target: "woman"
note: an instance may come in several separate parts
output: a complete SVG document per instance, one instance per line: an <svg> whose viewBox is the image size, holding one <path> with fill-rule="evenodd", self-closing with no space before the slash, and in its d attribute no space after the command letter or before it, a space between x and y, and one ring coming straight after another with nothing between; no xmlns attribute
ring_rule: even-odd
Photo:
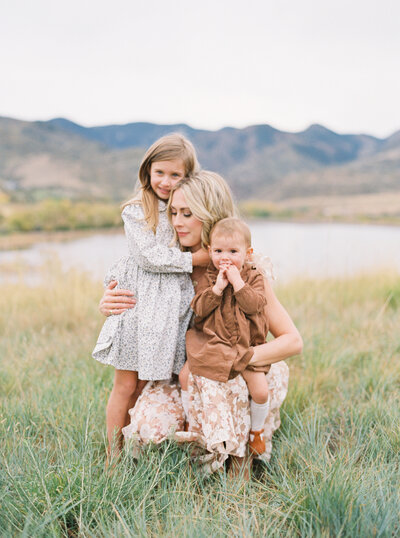
<svg viewBox="0 0 400 538"><path fill-rule="evenodd" d="M135 437L140 444L150 441L159 442L166 437L173 427L178 430L177 439L181 441L196 441L205 448L206 456L202 458L211 472L221 466L229 453L241 458L247 441L248 407L248 394L246 385L240 375L232 381L228 397L220 392L216 395L217 401L224 400L224 413L231 404L229 420L233 424L228 433L220 431L222 420L218 420L218 414L206 414L215 421L202 422L200 405L193 384L193 375L192 380L191 398L197 414L191 422L191 431L184 433L179 432L183 427L183 411L181 406L179 388L176 382L158 382L147 385L136 405L131 411L131 423L123 429L125 437ZM208 246L209 234L213 225L222 218L233 216L235 211L229 187L221 177L211 172L202 172L196 176L181 181L172 191L169 206L169 213L176 235L184 249L194 252ZM255 347L251 363L255 365L274 365L268 374L268 383L271 393L271 409L266 421L265 430L266 451L261 458L269 459L271 451L271 438L273 433L280 425L279 408L286 395L288 379L288 368L283 359L302 352L302 340L295 326L289 316L276 297L269 283L265 280L265 289L270 332L275 337L272 341ZM105 315L118 314L133 306L133 293L126 290L113 291L111 283L100 302L100 311ZM191 277L195 287L205 267L195 267ZM224 442L216 443L210 439L210 430L214 438L219 436ZM132 396L132 403L137 397L137 393Z"/></svg>

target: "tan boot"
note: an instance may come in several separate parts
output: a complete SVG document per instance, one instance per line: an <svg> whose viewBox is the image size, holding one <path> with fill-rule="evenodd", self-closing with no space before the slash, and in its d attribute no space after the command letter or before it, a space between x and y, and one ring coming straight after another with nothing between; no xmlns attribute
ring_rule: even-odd
<svg viewBox="0 0 400 538"><path fill-rule="evenodd" d="M264 438L264 430L260 430L256 431L251 429L250 434L249 447L250 453L254 454L259 455L265 452L266 448L266 446Z"/></svg>

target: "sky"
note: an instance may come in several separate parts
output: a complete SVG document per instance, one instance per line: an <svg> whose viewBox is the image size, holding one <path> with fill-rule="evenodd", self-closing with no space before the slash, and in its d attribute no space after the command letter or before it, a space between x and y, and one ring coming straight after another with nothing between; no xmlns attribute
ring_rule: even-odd
<svg viewBox="0 0 400 538"><path fill-rule="evenodd" d="M300 131L317 122L339 133L366 133L385 138L400 128L400 3L396 0L278 0L116 0L112 2L103 0L0 0L0 115L27 120L44 120L56 117L65 117L87 126L144 121L167 124L186 123L196 128L217 129L225 126L242 127L255 124L269 124L281 130Z"/></svg>

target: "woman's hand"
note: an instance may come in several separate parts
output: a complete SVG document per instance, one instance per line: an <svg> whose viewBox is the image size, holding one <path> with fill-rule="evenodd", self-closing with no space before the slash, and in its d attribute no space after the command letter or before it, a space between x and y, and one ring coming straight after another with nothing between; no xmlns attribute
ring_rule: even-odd
<svg viewBox="0 0 400 538"><path fill-rule="evenodd" d="M99 311L105 316L115 315L120 314L133 307L136 303L133 291L121 289L116 290L114 289L118 282L112 280L105 290L99 304Z"/></svg>

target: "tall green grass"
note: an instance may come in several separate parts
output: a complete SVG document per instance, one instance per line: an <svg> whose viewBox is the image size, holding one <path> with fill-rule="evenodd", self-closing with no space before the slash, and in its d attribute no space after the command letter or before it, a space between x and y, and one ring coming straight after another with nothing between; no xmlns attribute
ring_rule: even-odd
<svg viewBox="0 0 400 538"><path fill-rule="evenodd" d="M0 429L0 536L182 536L186 537L231 536L399 536L400 372L400 284L397 276L381 274L345 280L298 281L277 290L278 296L291 313L304 338L304 356L290 360L291 376L288 396L282 408L282 426L275 436L271 463L255 465L251 482L230 479L224 472L205 478L191 462L188 452L168 441L160 447L149 447L136 462L127 451L111 475L104 472L105 454L104 410L112 382L112 369L98 364L89 356L102 320L96 309L102 286L77 272L62 273L56 266L48 266L43 285L7 284L0 285L0 390L1 406Z"/></svg>

